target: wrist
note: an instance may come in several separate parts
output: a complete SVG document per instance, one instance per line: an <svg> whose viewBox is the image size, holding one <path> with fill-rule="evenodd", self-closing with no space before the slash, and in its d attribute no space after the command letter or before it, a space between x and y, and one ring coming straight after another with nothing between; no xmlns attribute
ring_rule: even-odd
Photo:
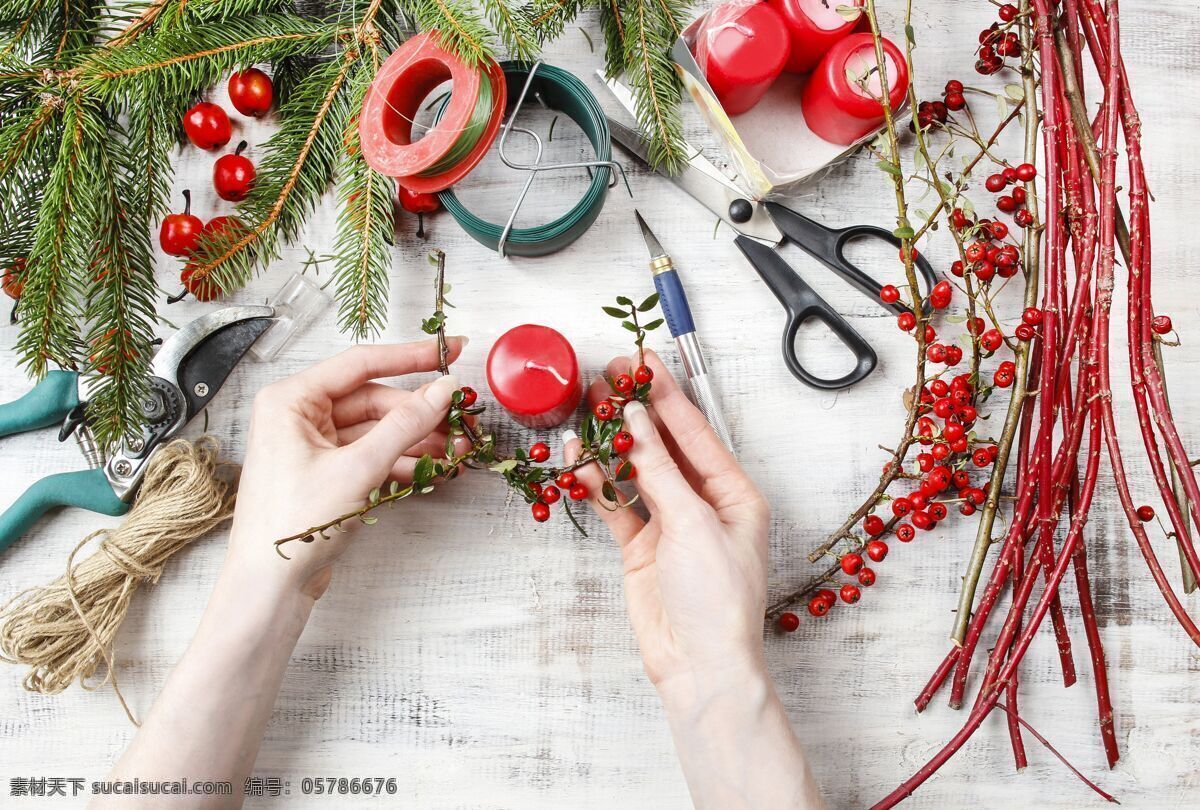
<svg viewBox="0 0 1200 810"><path fill-rule="evenodd" d="M263 576L257 561L246 559L231 553L224 562L205 612L205 623L210 624L225 636L269 637L294 643L306 624L315 600L309 596L289 577Z"/></svg>
<svg viewBox="0 0 1200 810"><path fill-rule="evenodd" d="M713 667L692 668L672 675L655 684L665 710L673 724L677 721L726 723L737 721L737 715L751 713L765 705L774 695L774 685L761 658L728 663Z"/></svg>

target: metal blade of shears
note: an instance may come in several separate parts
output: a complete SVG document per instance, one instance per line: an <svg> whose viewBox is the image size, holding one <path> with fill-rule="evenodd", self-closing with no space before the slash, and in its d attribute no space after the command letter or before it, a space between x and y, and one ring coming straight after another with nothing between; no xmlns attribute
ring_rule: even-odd
<svg viewBox="0 0 1200 810"><path fill-rule="evenodd" d="M687 164L677 174L671 175L659 169L655 171L671 180L738 233L775 244L783 241L783 235L773 221L765 206L750 199L698 150L685 142L681 144L690 156ZM647 142L639 133L609 116L608 121L613 140L640 159L644 164L649 165ZM634 101L629 89L615 80L609 79L606 84L627 111L634 113Z"/></svg>

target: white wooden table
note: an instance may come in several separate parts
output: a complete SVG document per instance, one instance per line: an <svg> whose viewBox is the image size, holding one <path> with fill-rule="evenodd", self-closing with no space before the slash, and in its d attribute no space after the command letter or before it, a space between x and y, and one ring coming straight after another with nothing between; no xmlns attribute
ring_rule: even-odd
<svg viewBox="0 0 1200 810"><path fill-rule="evenodd" d="M295 652L255 773L291 781L289 798L250 800L250 806L478 808L682 808L690 805L655 694L644 678L624 613L617 553L597 521L589 538L578 537L564 519L537 527L497 482L478 476L389 513L347 555ZM881 366L866 382L836 396L807 390L786 374L778 347L781 309L714 220L667 182L636 168L629 176L638 205L681 268L742 460L773 503L770 586L774 596L810 575L805 553L868 491L901 424L900 390L910 382L909 348L877 305L823 274L797 251L789 254L811 282L880 350ZM943 743L965 718L939 702L918 717L910 702L945 651L960 572L975 531L966 521L948 520L944 530L893 551L863 601L786 636L767 631L769 664L832 807L863 807L898 784ZM1200 804L1200 660L1163 605L1116 510L1106 477L1089 531L1091 562L1123 760L1108 773L1096 732L1090 666L1079 654L1080 683L1064 692L1051 640L1042 633L1023 666L1023 714L1077 765L1131 808L1194 807ZM625 192L615 189L596 225L567 251L539 260L504 261L467 238L446 215L434 218L429 243L414 239L415 221L404 218L394 255L389 341L413 340L430 307L431 271L423 256L433 244L448 250L452 329L474 339L456 368L463 379L485 389L481 365L492 340L509 327L532 320L558 328L573 341L589 374L629 347L624 333L598 308L615 294L648 292L647 258ZM1157 301L1187 340L1200 326L1194 196L1200 177L1194 156L1199 25L1194 1L1125 4L1125 55L1143 115L1154 210ZM133 733L112 693L74 689L53 698L23 692L21 668L0 668L0 777L27 776L101 778ZM220 532L179 555L160 584L138 595L116 649L121 681L136 712L144 715L194 630L224 552ZM971 744L910 800L913 807L1080 808L1098 800L1031 738L1029 770L1015 774L1001 716L992 716ZM243 364L210 407L210 430L240 459L251 400L258 388L346 346L329 314L269 365ZM950 77L973 78L969 42L991 18L985 3L918 3L918 84L929 97ZM796 203L831 224L889 223L895 213L885 179L865 158L845 165ZM70 547L109 519L69 510L44 521L3 559L2 597L60 574ZM79 466L77 451L45 431L0 442L0 503L7 503L36 477ZM1193 345L1167 352L1178 423L1193 443L1200 432L1200 355ZM311 246L319 253L331 247L333 201L317 212L305 237L235 301L259 301L282 284ZM395 776L400 792L391 799L298 797L304 776ZM192 187L201 217L230 212L210 191L211 155L187 149L180 154L176 188ZM1124 378L1114 387L1136 493L1158 505L1137 437ZM547 52L550 60L587 76L607 107L615 109L591 74L601 59L573 27ZM11 352L15 327L0 330L0 389L8 400L28 385ZM572 198L579 177L548 176L536 186L543 214ZM947 266L951 249L943 234L923 248L938 268ZM804 352L817 364L828 348L815 330L803 334ZM199 314L204 306L188 301L168 311L176 323ZM160 257L161 284L174 288L175 262ZM238 133L258 145L271 125L257 123ZM1175 550L1160 537L1156 546L1176 579ZM496 414L506 439L523 443L530 438ZM518 186L511 177L493 189L501 201ZM651 342L673 359L665 333ZM688 137L709 143L694 122ZM42 806L6 797L4 806Z"/></svg>

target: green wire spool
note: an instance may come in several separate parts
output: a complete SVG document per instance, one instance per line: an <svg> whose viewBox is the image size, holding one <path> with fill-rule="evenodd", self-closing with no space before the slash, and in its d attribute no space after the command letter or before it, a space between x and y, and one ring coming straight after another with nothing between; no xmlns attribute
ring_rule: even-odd
<svg viewBox="0 0 1200 810"><path fill-rule="evenodd" d="M432 177L448 171L466 158L478 143L488 125L492 112L493 90L488 74L483 73L476 105L468 122L448 152L428 169L419 173L419 177Z"/></svg>
<svg viewBox="0 0 1200 810"><path fill-rule="evenodd" d="M593 168L591 181L580 200L567 212L550 222L527 228L512 227L505 242L505 254L529 257L542 256L558 251L575 241L593 224L603 206L607 193L611 171L606 165ZM611 142L607 119L596 98L579 78L564 69L542 63L536 68L529 92L538 95L547 106L568 116L579 126L594 148L596 162L611 161ZM498 250L505 225L484 220L465 208L451 188L439 193L441 203L454 219L472 238L493 250ZM522 88L529 77L530 64L508 61L501 63L510 98L514 97L513 88Z"/></svg>

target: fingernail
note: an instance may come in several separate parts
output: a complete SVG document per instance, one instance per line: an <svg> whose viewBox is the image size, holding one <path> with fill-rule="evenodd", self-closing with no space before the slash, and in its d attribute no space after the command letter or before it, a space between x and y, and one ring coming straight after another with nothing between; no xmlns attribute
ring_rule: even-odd
<svg viewBox="0 0 1200 810"><path fill-rule="evenodd" d="M632 400L625 405L622 412L625 426L638 438L645 438L653 427L648 413L644 405L640 401Z"/></svg>
<svg viewBox="0 0 1200 810"><path fill-rule="evenodd" d="M470 342L470 338L464 335L458 335L451 338L461 342L462 349L466 347Z"/></svg>
<svg viewBox="0 0 1200 810"><path fill-rule="evenodd" d="M455 375L443 375L424 389L423 396L430 405L439 408L445 408L449 403L453 392L458 389L459 385Z"/></svg>
<svg viewBox="0 0 1200 810"><path fill-rule="evenodd" d="M561 438L564 445L568 444L578 438L577 434L573 429L568 429L563 431Z"/></svg>

